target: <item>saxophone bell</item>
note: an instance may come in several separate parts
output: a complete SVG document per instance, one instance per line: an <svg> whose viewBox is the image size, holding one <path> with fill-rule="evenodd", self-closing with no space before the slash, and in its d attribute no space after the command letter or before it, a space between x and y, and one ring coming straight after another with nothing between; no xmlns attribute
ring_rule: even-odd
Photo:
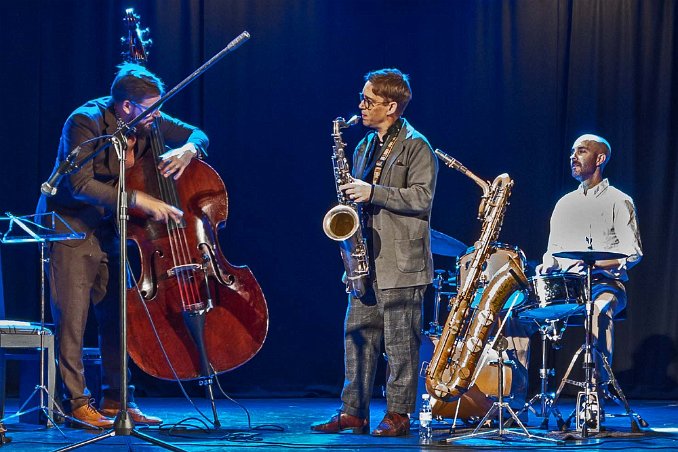
<svg viewBox="0 0 678 452"><path fill-rule="evenodd" d="M342 241L354 236L360 225L360 220L355 209L349 206L342 204L338 204L327 212L323 220L323 230L330 239L337 241Z"/></svg>

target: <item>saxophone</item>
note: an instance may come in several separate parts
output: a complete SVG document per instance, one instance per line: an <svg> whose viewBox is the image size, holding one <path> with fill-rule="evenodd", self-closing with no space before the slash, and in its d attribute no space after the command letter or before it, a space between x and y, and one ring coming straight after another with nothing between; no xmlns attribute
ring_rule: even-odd
<svg viewBox="0 0 678 452"><path fill-rule="evenodd" d="M483 222L480 238L475 244L468 274L456 297L450 301L450 313L426 371L426 384L427 392L437 399L448 402L456 400L468 390L473 381L478 361L496 321L499 312L510 296L517 290L527 288L527 279L517 261L512 258L492 276L480 299L477 309L473 310L470 306L477 289L483 266L495 249L494 244L499 234L513 184L508 174L501 174L490 184L466 169L461 163L438 149L434 153L448 166L461 172L476 182L484 190L477 217Z"/></svg>
<svg viewBox="0 0 678 452"><path fill-rule="evenodd" d="M332 135L334 142L332 159L337 196L339 204L328 211L323 220L323 229L326 235L331 239L339 242L341 255L346 274L346 292L357 298L361 297L365 294L369 275L369 265L366 241L362 232L361 215L361 206L357 203L348 199L338 187L343 184L353 181L345 154L346 144L342 141L341 129L350 127L359 121L359 117L355 115L346 121L341 116L333 121L333 131Z"/></svg>

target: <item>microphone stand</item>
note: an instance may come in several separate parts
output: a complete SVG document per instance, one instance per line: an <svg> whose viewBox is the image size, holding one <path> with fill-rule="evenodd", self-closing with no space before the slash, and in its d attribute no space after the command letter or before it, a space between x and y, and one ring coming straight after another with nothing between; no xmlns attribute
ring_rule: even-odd
<svg viewBox="0 0 678 452"><path fill-rule="evenodd" d="M251 37L248 32L244 31L213 57L144 111L128 124L122 127L106 140L102 146L79 163L75 161L64 171L64 175L77 170L84 164L112 144L119 158L118 211L118 222L120 238L119 251L119 265L120 279L119 283L120 335L120 371L121 375L120 392L120 409L114 421L113 429L95 437L58 449L58 452L71 450L115 436L133 436L166 449L178 452L185 452L180 448L135 430L133 421L127 411L128 406L127 323L127 273L126 269L127 255L127 232L128 208L125 176L126 146L126 135L146 117L159 108L161 104L172 97L202 74L221 58L238 47ZM56 186L63 175L54 181Z"/></svg>

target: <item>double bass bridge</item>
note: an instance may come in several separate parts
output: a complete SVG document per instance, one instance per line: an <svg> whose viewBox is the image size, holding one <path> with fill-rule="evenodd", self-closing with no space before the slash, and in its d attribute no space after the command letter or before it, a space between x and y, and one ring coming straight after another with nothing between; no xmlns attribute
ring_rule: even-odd
<svg viewBox="0 0 678 452"><path fill-rule="evenodd" d="M185 264L176 266L171 268L167 270L168 277L176 277L185 276L192 277L195 272L199 270L202 270L203 266L199 264L191 263L193 264Z"/></svg>
<svg viewBox="0 0 678 452"><path fill-rule="evenodd" d="M198 299L190 302L182 299L182 304L186 310L192 313L197 313L201 314L212 309L213 305L212 295L210 291L209 283L207 279L207 275L204 264L189 263L175 266L167 270L167 278L177 278L180 284L197 282L196 273L201 270L204 280L204 286L206 293L204 293L205 299L199 294ZM187 290L186 294L191 292Z"/></svg>

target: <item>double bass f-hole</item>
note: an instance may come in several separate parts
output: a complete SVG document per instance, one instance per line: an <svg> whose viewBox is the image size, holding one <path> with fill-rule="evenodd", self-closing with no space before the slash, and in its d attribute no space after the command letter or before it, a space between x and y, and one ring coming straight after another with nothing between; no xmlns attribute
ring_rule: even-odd
<svg viewBox="0 0 678 452"><path fill-rule="evenodd" d="M214 267L213 263L214 261L212 258L212 249L208 245L204 243L200 245L200 249L202 253L202 265L205 277L207 277L208 271L223 284L227 286L231 286L235 283L236 279L235 275L227 273L223 273Z"/></svg>

